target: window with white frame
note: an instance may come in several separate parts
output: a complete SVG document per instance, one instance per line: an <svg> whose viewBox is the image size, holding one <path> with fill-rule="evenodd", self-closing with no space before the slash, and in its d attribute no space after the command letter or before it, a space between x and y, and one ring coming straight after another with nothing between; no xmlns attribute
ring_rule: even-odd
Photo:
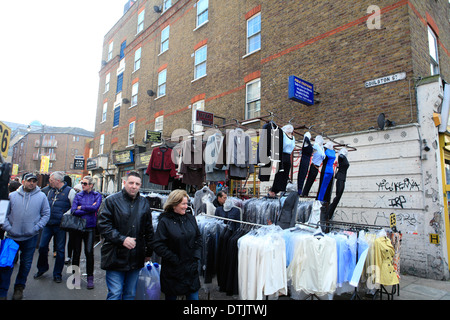
<svg viewBox="0 0 450 320"><path fill-rule="evenodd" d="M144 22L145 14L145 10L141 11L138 15L137 29L137 33L140 33L144 28Z"/></svg>
<svg viewBox="0 0 450 320"><path fill-rule="evenodd" d="M138 103L138 96L139 82L137 82L133 84L132 89L131 106L132 107L136 106Z"/></svg>
<svg viewBox="0 0 450 320"><path fill-rule="evenodd" d="M135 51L134 64L134 71L138 70L139 68L140 70L141 56L141 48L140 48Z"/></svg>
<svg viewBox="0 0 450 320"><path fill-rule="evenodd" d="M166 85L167 69L165 69L158 73L158 88L157 97L160 97L165 95L166 93Z"/></svg>
<svg viewBox="0 0 450 320"><path fill-rule="evenodd" d="M206 69L207 51L207 47L206 45L202 47L195 51L195 65L194 76L194 80L204 76L206 75Z"/></svg>
<svg viewBox="0 0 450 320"><path fill-rule="evenodd" d="M119 125L120 117L120 110L121 104L118 104L114 106L113 115L113 128L118 126Z"/></svg>
<svg viewBox="0 0 450 320"><path fill-rule="evenodd" d="M108 92L109 91L110 81L110 73L108 73L105 78L105 92Z"/></svg>
<svg viewBox="0 0 450 320"><path fill-rule="evenodd" d="M108 61L112 59L113 51L113 42L111 42L110 44L109 42L108 51L108 55L107 59Z"/></svg>
<svg viewBox="0 0 450 320"><path fill-rule="evenodd" d="M430 61L430 65L431 75L434 75L439 74L439 63L438 50L438 46L437 37L433 30L429 27L428 28L428 37L429 47Z"/></svg>
<svg viewBox="0 0 450 320"><path fill-rule="evenodd" d="M135 135L135 121L133 121L129 123L128 138L128 145L133 145L135 140L134 141Z"/></svg>
<svg viewBox="0 0 450 320"><path fill-rule="evenodd" d="M172 5L172 1L170 0L164 0L163 3L163 11L165 11L169 9Z"/></svg>
<svg viewBox="0 0 450 320"><path fill-rule="evenodd" d="M207 22L208 20L208 0L199 0L197 3L197 22L196 27L197 27Z"/></svg>
<svg viewBox="0 0 450 320"><path fill-rule="evenodd" d="M102 121L100 122L105 122L107 117L107 107L108 103L106 101L103 105L102 116Z"/></svg>
<svg viewBox="0 0 450 320"><path fill-rule="evenodd" d="M260 116L260 105L261 101L260 91L261 83L260 79L256 79L246 84L246 102L245 119L251 119Z"/></svg>
<svg viewBox="0 0 450 320"><path fill-rule="evenodd" d="M161 44L160 53L162 53L169 49L169 40L170 26L168 26L162 30L161 33Z"/></svg>
<svg viewBox="0 0 450 320"><path fill-rule="evenodd" d="M204 100L203 100L195 102L192 106L192 125L191 127L193 132L201 132L203 129L201 122L197 123L197 110L204 111Z"/></svg>
<svg viewBox="0 0 450 320"><path fill-rule="evenodd" d="M102 134L101 133L100 139L99 150L99 154L103 154L104 146L104 136L106 135Z"/></svg>
<svg viewBox="0 0 450 320"><path fill-rule="evenodd" d="M157 116L159 117L155 118L155 129L153 130L158 131L162 132L163 130L163 124L164 116Z"/></svg>
<svg viewBox="0 0 450 320"><path fill-rule="evenodd" d="M259 13L247 20L247 54L251 53L260 49L261 47L261 14Z"/></svg>

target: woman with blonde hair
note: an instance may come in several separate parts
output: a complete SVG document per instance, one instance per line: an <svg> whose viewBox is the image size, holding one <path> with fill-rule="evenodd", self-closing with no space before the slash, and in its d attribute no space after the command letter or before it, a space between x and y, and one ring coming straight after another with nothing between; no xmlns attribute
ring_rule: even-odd
<svg viewBox="0 0 450 320"><path fill-rule="evenodd" d="M186 212L188 205L188 194L183 190L174 190L169 195L164 206L164 212L160 215L157 229L155 233L153 245L154 251L162 258L160 279L161 283L161 290L165 295L166 300L174 300L179 296L185 296L187 300L198 300L198 291L200 287L199 272L199 261L201 257L202 244L201 235L196 220L194 216Z"/></svg>

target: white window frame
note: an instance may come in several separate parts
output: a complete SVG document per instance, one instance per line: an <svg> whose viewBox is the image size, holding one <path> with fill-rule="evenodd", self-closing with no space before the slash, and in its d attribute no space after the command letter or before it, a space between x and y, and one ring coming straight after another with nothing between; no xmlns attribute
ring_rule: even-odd
<svg viewBox="0 0 450 320"><path fill-rule="evenodd" d="M203 131L204 128L203 125L199 124L197 124L196 113L197 115L196 111L199 110L204 111L205 107L205 102L203 99L192 104L192 119L191 130L195 133Z"/></svg>
<svg viewBox="0 0 450 320"><path fill-rule="evenodd" d="M145 11L145 9L138 14L137 29L137 34L138 34L144 30Z"/></svg>
<svg viewBox="0 0 450 320"><path fill-rule="evenodd" d="M109 91L110 85L110 75L111 77L110 73L107 73L105 79L105 93Z"/></svg>
<svg viewBox="0 0 450 320"><path fill-rule="evenodd" d="M246 96L245 115L245 119L249 119L260 116L261 108L261 79L259 78L254 80L247 83L246 84ZM258 83L259 83L259 96L251 97L251 99L249 99L249 88ZM259 100L259 111L257 114L254 110L253 112L252 110L253 114L250 114L250 108L249 108L252 103L258 103Z"/></svg>
<svg viewBox="0 0 450 320"><path fill-rule="evenodd" d="M164 116L162 115L163 116L159 116L155 118L155 124L154 131L158 131L161 132L163 131L164 123Z"/></svg>
<svg viewBox="0 0 450 320"><path fill-rule="evenodd" d="M208 0L200 0L198 1L197 2L197 7L196 24L196 28L198 28L203 25L207 23L209 20L209 4ZM206 9L203 9L200 13L199 10L201 10L201 6L198 4L201 2L206 2ZM203 21L199 23L199 18L206 13L206 20Z"/></svg>
<svg viewBox="0 0 450 320"><path fill-rule="evenodd" d="M128 134L128 146L136 144L135 143L135 121L133 121L129 123Z"/></svg>
<svg viewBox="0 0 450 320"><path fill-rule="evenodd" d="M430 63L430 67L431 75L435 75L440 73L439 68L439 63L438 44L437 37L433 30L428 25L428 39L429 47Z"/></svg>
<svg viewBox="0 0 450 320"><path fill-rule="evenodd" d="M247 48L246 53L247 51L247 55L249 55L260 50L261 48L261 13L257 13L247 20ZM249 27L250 23L254 21L255 19L259 19L259 30L250 30ZM253 39L257 39L255 38L259 38L259 47L257 48L253 48L250 52L250 43Z"/></svg>
<svg viewBox="0 0 450 320"><path fill-rule="evenodd" d="M100 139L99 150L99 154L103 154L104 146L104 139L105 135L103 134L101 134Z"/></svg>
<svg viewBox="0 0 450 320"><path fill-rule="evenodd" d="M161 37L160 54L161 54L169 49L169 43L170 29L170 25L169 25L161 31Z"/></svg>
<svg viewBox="0 0 450 320"><path fill-rule="evenodd" d="M112 59L113 53L113 49L114 43L113 41L109 44L108 48L108 52L107 61L110 61Z"/></svg>
<svg viewBox="0 0 450 320"><path fill-rule="evenodd" d="M101 123L105 122L107 118L107 112L108 106L108 102L105 102L103 105L102 116Z"/></svg>
<svg viewBox="0 0 450 320"><path fill-rule="evenodd" d="M131 103L131 107L129 108L136 106L138 103L138 98L139 82L137 82L132 85L132 92Z"/></svg>
<svg viewBox="0 0 450 320"><path fill-rule="evenodd" d="M140 68L142 47L141 47L135 51L134 62L134 71L132 72L139 70Z"/></svg>
<svg viewBox="0 0 450 320"><path fill-rule="evenodd" d="M167 73L167 69L168 68L164 69L158 73L158 83L157 98L161 97L166 95L166 91Z"/></svg>
<svg viewBox="0 0 450 320"><path fill-rule="evenodd" d="M207 59L207 45L204 45L195 51L194 58L195 59L194 64L194 80L196 80L203 77L207 75L206 69ZM197 61L197 57L199 57L199 53L203 52L204 49L205 51L205 57L203 60L199 61ZM204 65L204 73L200 74L199 75L199 70L203 70L201 69Z"/></svg>
<svg viewBox="0 0 450 320"><path fill-rule="evenodd" d="M169 9L172 5L172 1L170 0L163 0L163 12L164 12Z"/></svg>

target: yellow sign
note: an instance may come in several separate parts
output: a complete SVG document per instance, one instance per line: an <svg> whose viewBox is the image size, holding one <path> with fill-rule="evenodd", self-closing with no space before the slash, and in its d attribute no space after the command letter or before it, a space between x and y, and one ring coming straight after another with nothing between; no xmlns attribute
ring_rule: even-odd
<svg viewBox="0 0 450 320"><path fill-rule="evenodd" d="M0 150L3 157L6 158L8 153L10 139L11 133L11 129L7 126L4 123L0 122L0 140L1 138L0 145Z"/></svg>
<svg viewBox="0 0 450 320"><path fill-rule="evenodd" d="M396 217L395 213L391 213L390 216L390 227L392 230L395 226L396 228Z"/></svg>
<svg viewBox="0 0 450 320"><path fill-rule="evenodd" d="M430 239L430 243L433 244L439 244L440 242L439 234L429 234Z"/></svg>
<svg viewBox="0 0 450 320"><path fill-rule="evenodd" d="M49 169L49 157L47 156L41 156L40 173L44 174L48 173Z"/></svg>
<svg viewBox="0 0 450 320"><path fill-rule="evenodd" d="M18 173L18 167L19 165L17 164L13 164L12 169L12 175L17 175Z"/></svg>

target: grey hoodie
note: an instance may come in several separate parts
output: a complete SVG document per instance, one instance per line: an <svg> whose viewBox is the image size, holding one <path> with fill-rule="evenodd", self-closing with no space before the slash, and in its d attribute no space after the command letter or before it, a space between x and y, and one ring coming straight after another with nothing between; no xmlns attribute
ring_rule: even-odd
<svg viewBox="0 0 450 320"><path fill-rule="evenodd" d="M8 234L9 237L16 241L22 241L27 240L36 235L47 223L50 217L50 207L46 196L37 186L32 192L25 192L22 185L19 189L9 195L10 203L7 212L5 221L2 227Z"/></svg>

